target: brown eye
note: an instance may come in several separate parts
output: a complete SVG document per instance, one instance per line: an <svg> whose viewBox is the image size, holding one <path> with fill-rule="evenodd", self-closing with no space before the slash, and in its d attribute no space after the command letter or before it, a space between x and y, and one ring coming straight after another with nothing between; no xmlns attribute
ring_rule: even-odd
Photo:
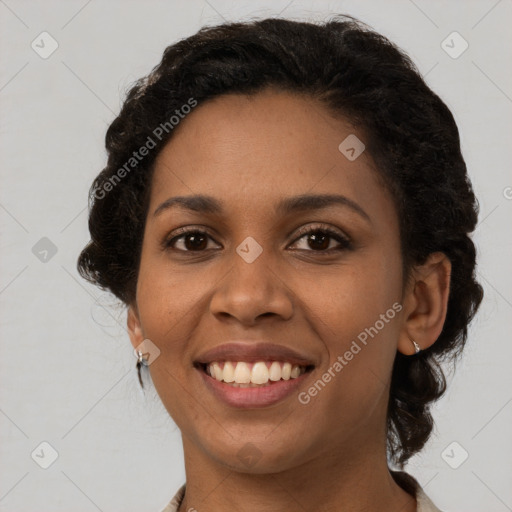
<svg viewBox="0 0 512 512"><path fill-rule="evenodd" d="M198 230L181 230L181 234L170 239L164 242L164 247L186 252L200 252L206 249L208 244L208 239L212 240L208 233ZM182 247L176 247L176 242L182 242Z"/></svg>
<svg viewBox="0 0 512 512"><path fill-rule="evenodd" d="M298 232L300 236L295 242L295 246L301 238L305 240L305 247L299 248L308 252L312 252L329 254L335 251L347 250L351 248L351 243L349 239L340 233L329 228L319 227L307 227ZM162 245L164 249L171 249L182 252L203 252L208 249L208 241L213 239L208 233L202 230L186 228L182 228L170 238L164 241ZM331 245L333 241L338 242L338 247Z"/></svg>
<svg viewBox="0 0 512 512"><path fill-rule="evenodd" d="M327 234L317 231L319 232L314 232L307 235L308 239L308 243L310 243L310 248L317 250L324 250L329 248L331 236Z"/></svg>
<svg viewBox="0 0 512 512"><path fill-rule="evenodd" d="M299 232L300 236L297 240L305 239L306 250L310 249L311 252L329 253L333 251L338 251L351 248L350 242L347 237L329 228L317 227L305 228ZM338 247L330 247L333 240L338 241ZM304 248L300 248L298 249L303 250Z"/></svg>

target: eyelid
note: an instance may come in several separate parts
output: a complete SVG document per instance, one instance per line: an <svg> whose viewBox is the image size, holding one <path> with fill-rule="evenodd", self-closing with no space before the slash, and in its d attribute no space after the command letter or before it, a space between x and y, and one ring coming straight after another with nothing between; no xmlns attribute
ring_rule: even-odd
<svg viewBox="0 0 512 512"><path fill-rule="evenodd" d="M328 256L333 254L331 253L338 253L349 250L353 250L353 244L351 238L337 228L321 223L314 223L302 227L295 233L292 245L296 244L302 238L310 233L321 232L325 233L328 237L337 241L340 246L321 251L307 250L306 253L310 253Z"/></svg>
<svg viewBox="0 0 512 512"><path fill-rule="evenodd" d="M340 238L347 242L350 242L350 238L338 229L321 223L314 223L301 227L295 234L295 242L299 238L306 234L317 231L322 231Z"/></svg>
<svg viewBox="0 0 512 512"><path fill-rule="evenodd" d="M210 229L200 225L188 225L186 226L177 228L163 238L161 244L162 250L173 249L170 244L174 241L188 234L194 233L198 232L207 236L218 244L214 239L211 233ZM178 250L176 251L184 253L189 252L191 253L196 251L189 251ZM198 251L196 252L206 252L204 251Z"/></svg>

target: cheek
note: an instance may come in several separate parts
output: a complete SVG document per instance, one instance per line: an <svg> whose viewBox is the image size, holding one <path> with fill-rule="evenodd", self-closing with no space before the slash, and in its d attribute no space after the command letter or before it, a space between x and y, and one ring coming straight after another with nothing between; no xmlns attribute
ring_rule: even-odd
<svg viewBox="0 0 512 512"><path fill-rule="evenodd" d="M188 432L192 431L195 423L204 413L187 386L191 372L195 371L190 365L189 340L199 322L197 311L199 298L196 286L189 282L183 283L183 277L174 276L153 265L149 265L139 278L138 295L138 306L144 336L152 341L160 349L160 355L149 367L151 379L162 403L179 428Z"/></svg>
<svg viewBox="0 0 512 512"><path fill-rule="evenodd" d="M190 363L191 357L189 340L200 321L201 297L204 291L190 276L176 271L157 258L146 258L143 252L137 286L137 303L144 337L149 339L160 349L160 355L149 367L151 378L161 399L171 416L178 418L187 416L189 396L183 389L188 379L187 373L191 371Z"/></svg>
<svg viewBox="0 0 512 512"><path fill-rule="evenodd" d="M179 356L180 350L185 344L184 336L188 328L199 320L194 317L201 304L201 297L204 291L199 282L195 281L192 274L180 271L167 263L164 257L146 256L143 252L137 286L137 302L144 334L156 344L161 344L161 350L168 349L169 340L173 340L172 349Z"/></svg>
<svg viewBox="0 0 512 512"><path fill-rule="evenodd" d="M334 400L339 406L340 400L346 409L363 409L365 404L371 410L371 404L380 399L389 380L396 351L400 322L402 279L401 260L393 249L381 247L381 250L374 250L362 257L357 258L357 263L340 268L339 273L334 275L328 284L324 281L309 289L310 307L314 308L311 318L315 318L316 327L328 353L328 360L322 369L323 372L330 371L335 377L326 376L333 384L327 401Z"/></svg>
<svg viewBox="0 0 512 512"><path fill-rule="evenodd" d="M364 276L355 276L342 284L328 301L318 303L318 320L316 328L326 348L328 358L319 369L316 378L301 396L301 402L309 415L317 418L319 428L328 432L327 437L333 435L333 443L341 431L347 434L356 432L379 421L385 414L390 378L395 355L398 331L398 309L400 305L391 293L380 293L376 288L377 282L368 273Z"/></svg>
<svg viewBox="0 0 512 512"><path fill-rule="evenodd" d="M401 260L395 256L386 257L386 252L372 250L372 254L354 258L354 264L340 267L338 272L333 272L328 280L322 279L316 281L308 280L308 289L304 300L309 309L314 308L314 314L327 337L331 342L327 348L338 351L346 349L346 344L377 322L379 327L383 327L379 320L383 314L386 328L378 330L393 330L396 322L390 322L397 317L397 306L386 315L395 302L400 305L402 284ZM393 329L387 327L393 325Z"/></svg>

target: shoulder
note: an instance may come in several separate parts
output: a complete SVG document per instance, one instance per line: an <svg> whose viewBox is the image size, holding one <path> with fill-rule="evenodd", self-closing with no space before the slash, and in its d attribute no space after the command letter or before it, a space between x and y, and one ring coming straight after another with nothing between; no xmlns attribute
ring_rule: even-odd
<svg viewBox="0 0 512 512"><path fill-rule="evenodd" d="M408 473L401 471L390 471L395 481L407 492L415 496L417 503L417 512L442 512L431 500L426 494L416 479Z"/></svg>
<svg viewBox="0 0 512 512"><path fill-rule="evenodd" d="M391 473L396 482L405 490L416 497L417 503L417 512L442 512L429 498L415 478L405 472L391 471ZM175 512L177 511L185 493L186 484L183 484L178 490L170 502L161 512Z"/></svg>
<svg viewBox="0 0 512 512"><path fill-rule="evenodd" d="M176 512L178 509L183 499L185 492L186 484L183 484L178 490L172 499L167 505L161 512Z"/></svg>

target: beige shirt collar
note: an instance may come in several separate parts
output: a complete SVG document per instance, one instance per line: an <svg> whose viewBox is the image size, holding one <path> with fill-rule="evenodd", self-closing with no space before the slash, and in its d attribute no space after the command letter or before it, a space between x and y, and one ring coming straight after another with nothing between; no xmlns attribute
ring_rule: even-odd
<svg viewBox="0 0 512 512"><path fill-rule="evenodd" d="M415 495L417 502L417 512L442 512L434 504L425 493L415 478L404 472L391 471L391 473L397 483L408 492ZM185 493L186 484L183 484L169 503L161 512L177 512Z"/></svg>

